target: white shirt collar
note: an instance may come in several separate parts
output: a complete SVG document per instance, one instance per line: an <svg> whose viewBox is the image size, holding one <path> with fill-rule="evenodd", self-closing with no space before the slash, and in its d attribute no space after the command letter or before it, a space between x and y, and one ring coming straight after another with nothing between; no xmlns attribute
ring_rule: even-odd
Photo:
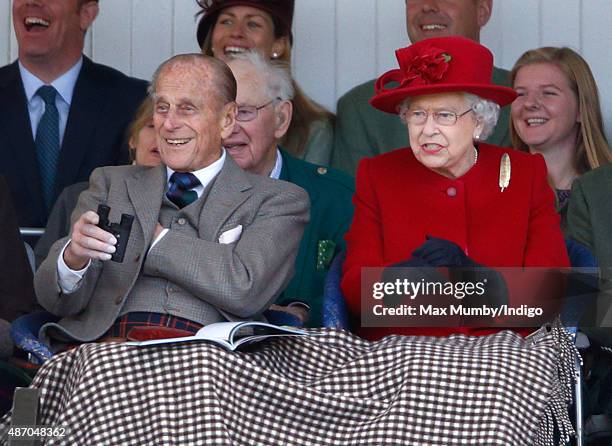
<svg viewBox="0 0 612 446"><path fill-rule="evenodd" d="M277 147L276 154L277 154L276 159L275 165L270 174L269 177L273 179L279 179L280 177L281 172L282 168L282 156L278 148Z"/></svg>
<svg viewBox="0 0 612 446"><path fill-rule="evenodd" d="M66 72L49 84L54 87L63 101L70 105L72 99L75 86L81 69L83 64L83 57L81 56L77 63ZM45 83L29 71L18 61L18 64L27 100L30 102L40 87L46 84Z"/></svg>
<svg viewBox="0 0 612 446"><path fill-rule="evenodd" d="M215 177L221 170L224 164L226 156L226 151L222 147L222 153L219 159L207 166L203 168L196 171L192 172L198 179L201 183L201 186L196 187L194 190L198 193L198 198L206 187ZM170 167L166 166L167 174L167 181L169 181L170 177L174 172Z"/></svg>

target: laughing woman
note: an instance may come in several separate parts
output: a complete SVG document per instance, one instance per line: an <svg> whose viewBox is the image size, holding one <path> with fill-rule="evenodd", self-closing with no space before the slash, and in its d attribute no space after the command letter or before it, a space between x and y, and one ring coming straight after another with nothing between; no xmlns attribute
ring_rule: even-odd
<svg viewBox="0 0 612 446"><path fill-rule="evenodd" d="M231 58L233 54L255 49L267 58L284 61L290 66L293 37L291 29L294 7L294 0L196 0L201 9L202 17L197 28L197 39L203 53L224 60ZM283 147L293 155L312 163L326 166L330 164L331 151L333 139L333 123L334 115L308 97L294 81L293 117L289 129L282 142Z"/></svg>
<svg viewBox="0 0 612 446"><path fill-rule="evenodd" d="M547 182L545 163L543 157L481 143L495 127L500 107L511 103L516 97L514 90L490 83L493 59L488 49L468 39L457 37L424 40L396 52L400 67L379 77L371 104L382 111L398 114L407 127L410 147L399 149L361 162L357 171L354 220L346 237L347 253L341 285L352 315L359 318L361 307L361 267L381 267L410 262L421 266L444 267L484 266L489 267L568 266L568 259L554 204L554 195ZM394 328L361 329L360 334L369 339L377 339L387 334L445 335L454 332L484 334L492 331L460 327ZM398 83L396 87L386 87L389 82Z"/></svg>
<svg viewBox="0 0 612 446"><path fill-rule="evenodd" d="M545 47L525 52L517 61L511 72L511 81L519 97L512 103L510 130L513 146L520 150L542 154L546 162L550 182L557 194L557 207L562 216L562 226L564 227L568 201L573 181L579 176L612 160L612 155L603 130L602 116L596 83L587 62L578 54L569 48Z"/></svg>

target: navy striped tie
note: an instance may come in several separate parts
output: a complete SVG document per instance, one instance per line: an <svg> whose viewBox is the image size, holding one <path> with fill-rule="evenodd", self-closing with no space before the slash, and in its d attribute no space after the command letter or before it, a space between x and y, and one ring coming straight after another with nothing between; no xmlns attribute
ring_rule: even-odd
<svg viewBox="0 0 612 446"><path fill-rule="evenodd" d="M39 88L36 94L40 96L45 103L45 111L41 118L36 131L35 144L41 177L42 182L43 196L47 210L49 210L52 204L55 182L56 173L60 150L59 131L59 113L55 103L55 99L57 93L54 87L45 85Z"/></svg>
<svg viewBox="0 0 612 446"><path fill-rule="evenodd" d="M180 208L182 208L194 202L198 197L196 192L192 189L201 184L197 177L193 173L174 172L171 176L169 182L169 188L166 194L169 199Z"/></svg>

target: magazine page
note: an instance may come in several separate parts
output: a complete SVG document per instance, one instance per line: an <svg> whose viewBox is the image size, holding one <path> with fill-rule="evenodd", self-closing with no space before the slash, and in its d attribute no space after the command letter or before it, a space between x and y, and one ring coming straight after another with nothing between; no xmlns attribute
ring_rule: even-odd
<svg viewBox="0 0 612 446"><path fill-rule="evenodd" d="M230 341L234 348L238 348L239 346L260 341L267 338L285 336L308 335L310 334L306 331L295 327L283 326L277 326L261 322L246 322L234 327L230 336Z"/></svg>
<svg viewBox="0 0 612 446"><path fill-rule="evenodd" d="M195 335L183 337L150 340L137 342L126 342L126 345L143 346L199 341L208 341L213 342L229 350L234 350L240 346L249 343L260 341L269 337L284 336L307 335L310 333L294 327L278 326L262 322L248 321L246 322L222 322L210 324L200 329Z"/></svg>

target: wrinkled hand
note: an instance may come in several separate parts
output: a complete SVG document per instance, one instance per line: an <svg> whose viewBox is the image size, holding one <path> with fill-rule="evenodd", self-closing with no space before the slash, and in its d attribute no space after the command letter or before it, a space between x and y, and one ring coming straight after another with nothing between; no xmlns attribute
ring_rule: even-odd
<svg viewBox="0 0 612 446"><path fill-rule="evenodd" d="M427 236L427 239L420 247L413 251L412 256L423 260L433 267L465 267L474 266L474 262L466 256L462 249L455 243L445 239Z"/></svg>
<svg viewBox="0 0 612 446"><path fill-rule="evenodd" d="M96 226L100 220L98 214L93 211L87 211L74 223L70 242L64 252L64 261L68 267L74 270L79 270L85 267L90 260L96 260L106 261L111 259L111 255L115 252L116 238L111 234Z"/></svg>
<svg viewBox="0 0 612 446"><path fill-rule="evenodd" d="M309 313L307 308L299 305L291 306L284 306L273 304L269 308L270 310L280 312L284 312L296 317L305 325L309 318Z"/></svg>

